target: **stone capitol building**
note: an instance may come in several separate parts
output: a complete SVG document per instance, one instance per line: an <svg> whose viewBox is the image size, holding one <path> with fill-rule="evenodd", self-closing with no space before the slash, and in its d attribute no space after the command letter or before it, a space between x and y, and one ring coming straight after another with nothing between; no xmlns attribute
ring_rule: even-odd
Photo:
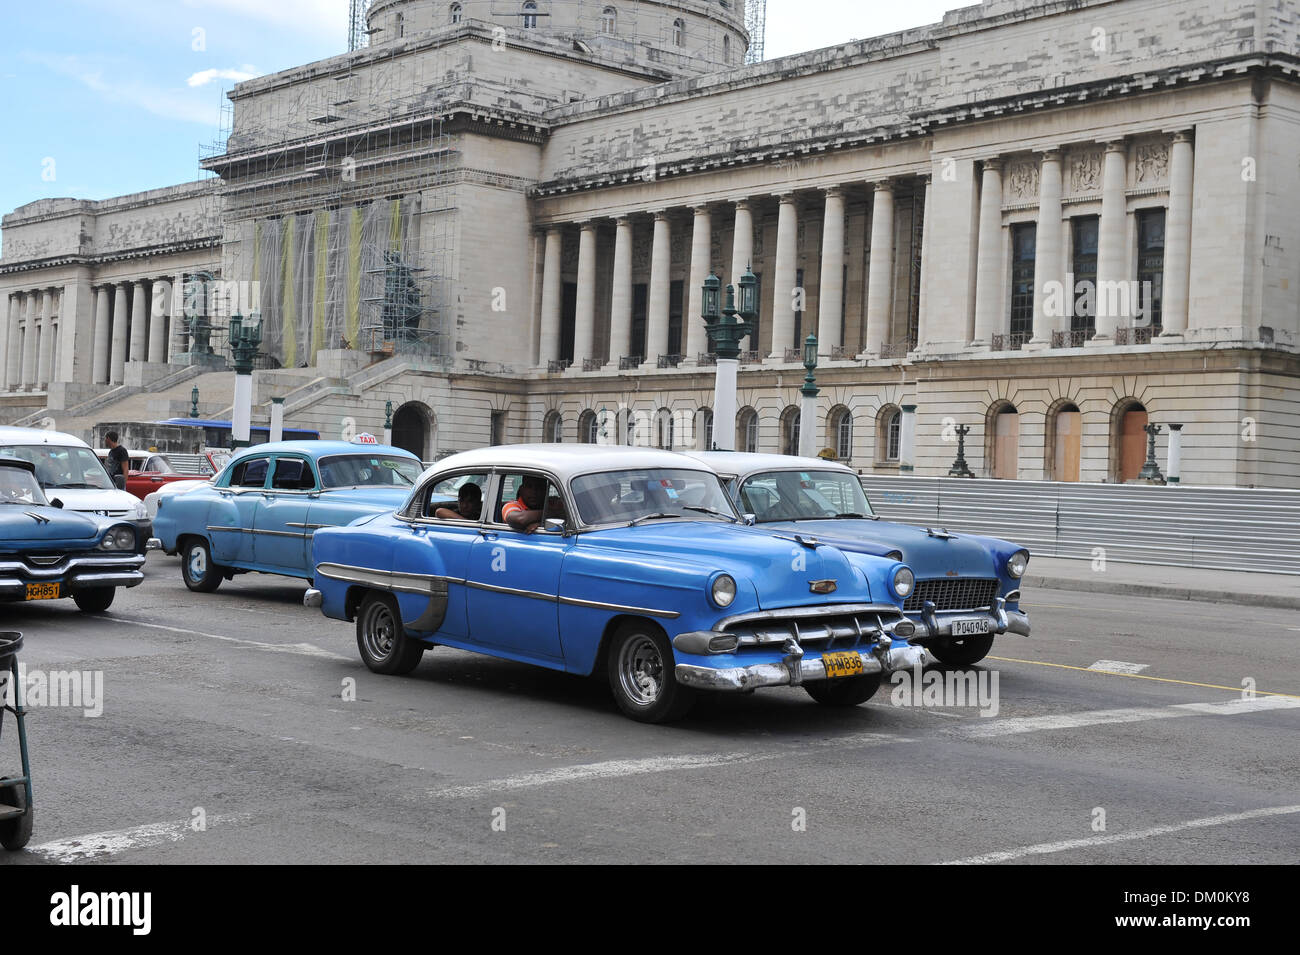
<svg viewBox="0 0 1300 955"><path fill-rule="evenodd" d="M1117 483L1137 476L1151 423L1181 426L1183 484L1296 487L1300 455L1300 0L990 0L953 10L936 24L769 61L750 62L744 0L372 0L366 19L368 46L235 86L218 143L204 152L205 179L105 200L39 199L4 215L0 281L0 420L89 434L96 421L154 421L187 414L197 386L202 417L230 418L233 390L224 329L232 312L261 314L262 354L254 375L254 422L269 420L271 399L283 399L286 423L332 436L381 431L391 401L394 441L429 459L490 443L553 440L702 448L711 444L714 360L701 316L701 287L711 272L728 285L750 268L761 291L757 331L741 346L737 447L787 453L797 448L805 336L818 337L818 446L866 473L946 474L955 459L954 427L969 426L965 456L979 477Z"/></svg>

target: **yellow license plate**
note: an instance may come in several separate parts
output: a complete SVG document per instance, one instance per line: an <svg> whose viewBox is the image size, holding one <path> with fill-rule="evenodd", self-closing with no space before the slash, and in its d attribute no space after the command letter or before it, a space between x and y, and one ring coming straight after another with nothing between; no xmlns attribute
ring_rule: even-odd
<svg viewBox="0 0 1300 955"><path fill-rule="evenodd" d="M849 652L835 652L823 654L822 660L829 678L835 678L855 676L863 673L862 657L856 652Z"/></svg>
<svg viewBox="0 0 1300 955"><path fill-rule="evenodd" d="M33 583L26 586L25 600L58 599L60 596L60 585L57 581L52 583Z"/></svg>

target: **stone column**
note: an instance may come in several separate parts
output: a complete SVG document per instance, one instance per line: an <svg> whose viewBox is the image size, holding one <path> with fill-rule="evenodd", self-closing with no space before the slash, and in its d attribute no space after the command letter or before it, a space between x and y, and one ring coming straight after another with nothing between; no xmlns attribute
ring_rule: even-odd
<svg viewBox="0 0 1300 955"><path fill-rule="evenodd" d="M56 344L51 381L85 384L93 382L94 340L94 290L92 284L92 269L88 266L78 266L74 270L72 277L59 291L58 322Z"/></svg>
<svg viewBox="0 0 1300 955"><path fill-rule="evenodd" d="M584 359L596 358L594 341L595 323L596 264L596 224L589 220L579 223L580 229L574 347L574 368L582 371Z"/></svg>
<svg viewBox="0 0 1300 955"><path fill-rule="evenodd" d="M1104 160L1102 208L1099 231L1098 268L1096 304L1097 319L1095 340L1113 341L1116 329L1131 317L1133 304L1130 300L1130 271L1127 255L1127 149L1123 140L1107 143Z"/></svg>
<svg viewBox="0 0 1300 955"><path fill-rule="evenodd" d="M616 225L611 298L610 341L609 363L616 369L621 358L631 356L632 305L633 299L632 264L633 226L629 217L623 216L616 219Z"/></svg>
<svg viewBox="0 0 1300 955"><path fill-rule="evenodd" d="M112 287L107 285L96 288L95 312L93 340L93 383L100 384L109 382L111 336L111 322L110 299Z"/></svg>
<svg viewBox="0 0 1300 955"><path fill-rule="evenodd" d="M1192 135L1189 130L1175 134L1171 149L1170 164L1170 192L1166 234L1162 337L1183 335L1188 326L1191 237L1191 225L1193 209L1193 177L1194 161Z"/></svg>
<svg viewBox="0 0 1300 955"><path fill-rule="evenodd" d="M931 276L930 255L931 244L930 239L932 219L931 200L933 192L931 177L927 175L921 178L920 187L924 193L920 285L918 308L918 323L916 348L920 349L928 339L929 332L928 309L928 287Z"/></svg>
<svg viewBox="0 0 1300 955"><path fill-rule="evenodd" d="M773 314L771 348L768 361L784 362L786 349L794 347L795 310L793 297L797 281L797 252L798 230L796 201L793 193L782 193L777 196L780 203L779 209L775 272L773 288Z"/></svg>
<svg viewBox="0 0 1300 955"><path fill-rule="evenodd" d="M22 369L21 380L25 389L33 388L36 382L37 340L37 325L39 313L39 292L34 291L26 293L24 313L25 326L23 338Z"/></svg>
<svg viewBox="0 0 1300 955"><path fill-rule="evenodd" d="M901 406L900 435L900 474L910 474L914 473L915 452L916 404L906 404Z"/></svg>
<svg viewBox="0 0 1300 955"><path fill-rule="evenodd" d="M1183 424L1169 424L1169 436L1167 452L1168 456L1166 472L1166 480L1168 484L1180 484L1181 464L1181 444Z"/></svg>
<svg viewBox="0 0 1300 955"><path fill-rule="evenodd" d="M25 304L25 295L21 292L15 292L10 294L10 305L7 334L8 344L7 349L6 378L7 390L16 391L22 386L22 340L21 325Z"/></svg>
<svg viewBox="0 0 1300 955"><path fill-rule="evenodd" d="M17 298L17 293L6 293L3 313L0 313L0 392L8 391L9 373L8 369L10 349L10 332L13 321L13 315Z"/></svg>
<svg viewBox="0 0 1300 955"><path fill-rule="evenodd" d="M185 275L181 273L174 276L169 282L168 314L171 318L171 330L168 348L169 352L168 356L169 360L176 355L190 350L186 338L187 334L185 322Z"/></svg>
<svg viewBox="0 0 1300 955"><path fill-rule="evenodd" d="M735 207L735 214L731 268L728 283L739 289L739 279L748 270L752 269L753 243L753 222L752 211L747 199L737 200ZM741 349L745 351L757 350L759 344L748 336L741 344ZM715 413L715 443L718 419Z"/></svg>
<svg viewBox="0 0 1300 955"><path fill-rule="evenodd" d="M980 208L975 323L975 338L971 346L979 348L990 348L992 336L1003 331L1008 319L1002 307L1005 281L1002 216L1003 190L1001 160L992 159L984 162Z"/></svg>
<svg viewBox="0 0 1300 955"><path fill-rule="evenodd" d="M645 366L656 367L658 356L667 353L669 327L671 248L671 224L667 211L661 210L654 213L654 225L650 285L648 292L648 309Z"/></svg>
<svg viewBox="0 0 1300 955"><path fill-rule="evenodd" d="M40 307L37 330L37 356L33 382L38 389L44 389L48 387L51 350L51 338L53 307L52 290L46 289L41 292Z"/></svg>
<svg viewBox="0 0 1300 955"><path fill-rule="evenodd" d="M124 380L124 369L127 353L129 319L127 295L127 283L117 283L114 287L114 302L112 312L112 337L109 384L120 385Z"/></svg>
<svg viewBox="0 0 1300 955"><path fill-rule="evenodd" d="M881 181L874 186L868 285L866 332L863 353L865 357L879 357L888 336L893 307L894 229L894 198L891 182Z"/></svg>
<svg viewBox="0 0 1300 955"><path fill-rule="evenodd" d="M543 271L539 349L539 366L546 370L549 362L560 359L560 336L562 293L562 247L563 235L560 228L553 227L547 230Z"/></svg>
<svg viewBox="0 0 1300 955"><path fill-rule="evenodd" d="M708 348L707 334L702 316L703 285L712 270L711 256L712 238L711 212L707 204L694 208L694 213L687 313L683 317L683 335L685 355L690 362L696 362L700 354L707 352Z"/></svg>
<svg viewBox="0 0 1300 955"><path fill-rule="evenodd" d="M842 319L844 286L845 201L842 191L838 186L825 189L825 199L819 291L818 327L815 333L822 348L827 353L844 344Z"/></svg>
<svg viewBox="0 0 1300 955"><path fill-rule="evenodd" d="M148 361L152 363L164 363L168 360L167 349L167 320L170 304L170 283L165 280L154 280L152 284L151 306L149 316Z"/></svg>
<svg viewBox="0 0 1300 955"><path fill-rule="evenodd" d="M1064 315L1069 313L1065 308L1060 315L1048 315L1048 303L1062 303L1072 298L1072 290L1064 291L1064 277L1061 273L1064 226L1062 215L1062 168L1060 150L1053 149L1044 153L1041 160L1040 185L1040 204L1036 235L1034 331L1031 344L1050 347L1053 332L1066 331Z"/></svg>
<svg viewBox="0 0 1300 955"><path fill-rule="evenodd" d="M129 361L147 361L148 327L148 319L149 313L146 306L145 286L142 280L137 280L133 285L133 294L131 312Z"/></svg>

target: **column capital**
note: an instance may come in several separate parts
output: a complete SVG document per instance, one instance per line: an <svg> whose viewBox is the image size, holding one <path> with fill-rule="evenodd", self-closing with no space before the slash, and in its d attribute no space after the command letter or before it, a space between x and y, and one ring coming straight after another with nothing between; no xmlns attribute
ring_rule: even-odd
<svg viewBox="0 0 1300 955"><path fill-rule="evenodd" d="M711 215L715 204L711 202L704 202L691 205L693 215L697 217L707 215Z"/></svg>
<svg viewBox="0 0 1300 955"><path fill-rule="evenodd" d="M670 209L663 208L650 211L655 222L664 221L666 222L671 221Z"/></svg>
<svg viewBox="0 0 1300 955"><path fill-rule="evenodd" d="M821 190L824 194L826 198L844 198L845 190L843 184L836 184L822 187Z"/></svg>
<svg viewBox="0 0 1300 955"><path fill-rule="evenodd" d="M1057 146L1049 146L1036 150L1042 163L1055 162L1060 163L1063 158L1063 151L1061 147Z"/></svg>
<svg viewBox="0 0 1300 955"><path fill-rule="evenodd" d="M777 192L771 194L773 198L778 199L781 205L789 204L793 206L796 202L796 197L793 190Z"/></svg>
<svg viewBox="0 0 1300 955"><path fill-rule="evenodd" d="M1173 131L1172 141L1175 143L1185 143L1190 144L1194 142L1195 134L1194 128L1185 128Z"/></svg>
<svg viewBox="0 0 1300 955"><path fill-rule="evenodd" d="M995 156L982 160L982 164L984 172L994 172L1001 173L1006 162L999 156Z"/></svg>
<svg viewBox="0 0 1300 955"><path fill-rule="evenodd" d="M612 217L616 227L628 226L632 226L632 218L631 214L623 214Z"/></svg>
<svg viewBox="0 0 1300 955"><path fill-rule="evenodd" d="M590 231L595 232L598 225L597 220L590 218L575 220L574 225L578 226L583 231Z"/></svg>
<svg viewBox="0 0 1300 955"><path fill-rule="evenodd" d="M870 185L875 193L888 192L892 193L894 188L894 180L891 176L877 180L868 180L866 184Z"/></svg>
<svg viewBox="0 0 1300 955"><path fill-rule="evenodd" d="M1127 154L1127 139L1122 137L1098 141L1105 146L1105 153L1122 153Z"/></svg>
<svg viewBox="0 0 1300 955"><path fill-rule="evenodd" d="M736 210L744 210L749 211L751 207L751 200L747 197L733 200L733 204Z"/></svg>

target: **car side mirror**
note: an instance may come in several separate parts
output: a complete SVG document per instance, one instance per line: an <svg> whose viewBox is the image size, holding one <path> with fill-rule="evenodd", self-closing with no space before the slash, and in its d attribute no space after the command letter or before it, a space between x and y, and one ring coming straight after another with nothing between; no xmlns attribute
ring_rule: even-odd
<svg viewBox="0 0 1300 955"><path fill-rule="evenodd" d="M50 506L61 509L65 506L61 499L55 498L50 501Z"/></svg>
<svg viewBox="0 0 1300 955"><path fill-rule="evenodd" d="M742 516L743 521L746 526L753 526L757 523L756 515L752 513L747 513Z"/></svg>
<svg viewBox="0 0 1300 955"><path fill-rule="evenodd" d="M543 530L547 533L557 533L562 535L566 535L567 531L564 520L559 518L548 518L543 523Z"/></svg>

